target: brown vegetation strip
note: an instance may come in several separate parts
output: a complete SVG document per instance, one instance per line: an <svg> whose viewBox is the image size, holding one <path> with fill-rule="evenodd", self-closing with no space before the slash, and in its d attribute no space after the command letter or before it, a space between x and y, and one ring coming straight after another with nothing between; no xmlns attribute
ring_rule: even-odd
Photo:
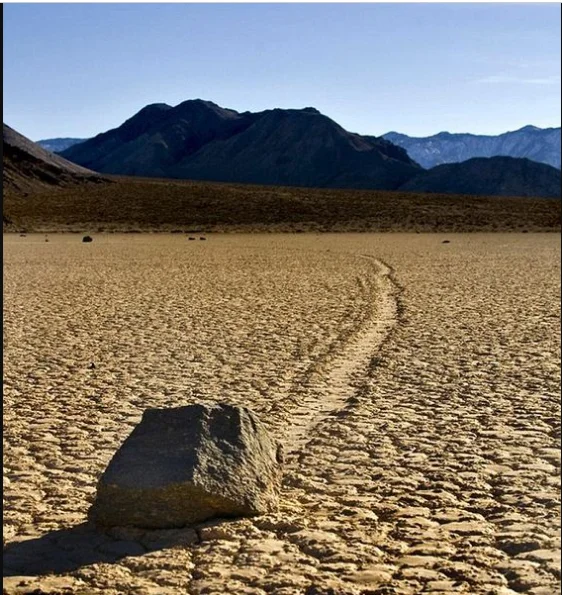
<svg viewBox="0 0 562 595"><path fill-rule="evenodd" d="M115 182L22 195L9 194L4 197L3 214L14 223L4 230L101 232L134 231L288 231L333 231L337 232L392 231L560 231L560 200L499 197L483 197L377 191L312 189L134 178L113 178Z"/></svg>

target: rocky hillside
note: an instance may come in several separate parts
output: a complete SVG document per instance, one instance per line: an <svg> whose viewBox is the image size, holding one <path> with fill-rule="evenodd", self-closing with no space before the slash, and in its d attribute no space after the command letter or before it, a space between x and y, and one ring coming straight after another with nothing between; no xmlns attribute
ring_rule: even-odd
<svg viewBox="0 0 562 595"><path fill-rule="evenodd" d="M403 185L400 190L416 192L431 192L457 194L561 198L561 171L551 166L529 160L506 157L494 157L492 158L474 158L461 163L441 165L424 172Z"/></svg>
<svg viewBox="0 0 562 595"><path fill-rule="evenodd" d="M51 153L3 123L3 194L21 194L40 191L43 189L103 181L102 177L90 170L69 161L58 155Z"/></svg>
<svg viewBox="0 0 562 595"><path fill-rule="evenodd" d="M430 168L444 163L461 162L476 157L508 156L522 158L526 158L560 168L561 164L561 128L542 129L532 126L526 126L519 130L502 134L497 136L486 136L470 134L453 134L444 132L428 137L412 137L395 132L385 133L384 138L405 149L411 158L425 168Z"/></svg>
<svg viewBox="0 0 562 595"><path fill-rule="evenodd" d="M336 123L313 108L289 110L277 109L256 113L231 111L208 101L190 100L173 107L165 104L153 104L144 108L121 126L67 149L62 155L74 162L103 173L142 176L312 187L394 189L420 172L420 168L403 150L382 139L349 133Z"/></svg>

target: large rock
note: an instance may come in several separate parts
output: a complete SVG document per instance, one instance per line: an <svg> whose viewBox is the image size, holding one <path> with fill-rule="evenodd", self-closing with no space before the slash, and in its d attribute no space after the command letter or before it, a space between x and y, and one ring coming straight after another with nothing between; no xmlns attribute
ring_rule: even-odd
<svg viewBox="0 0 562 595"><path fill-rule="evenodd" d="M127 525L148 528L165 528L178 527L216 517L257 515L272 511L277 507L280 486L282 457L280 446L269 437L267 432L254 413L245 408L223 404L212 406L198 404L178 408L145 410L141 421L114 456L99 481L96 500L90 510L90 518L97 524L106 526Z"/></svg>

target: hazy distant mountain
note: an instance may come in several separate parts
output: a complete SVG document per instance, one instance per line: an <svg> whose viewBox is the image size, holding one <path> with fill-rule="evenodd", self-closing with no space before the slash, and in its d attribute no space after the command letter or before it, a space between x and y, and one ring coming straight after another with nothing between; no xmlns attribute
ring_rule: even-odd
<svg viewBox="0 0 562 595"><path fill-rule="evenodd" d="M148 105L119 127L69 148L62 154L72 161L104 173L193 179L312 187L394 189L418 173L421 169L403 150L382 139L349 133L336 123L313 108L297 109L275 109L256 113L231 111L208 101L188 100L174 107L164 104Z"/></svg>
<svg viewBox="0 0 562 595"><path fill-rule="evenodd" d="M80 166L46 150L17 132L3 123L3 193L19 193L32 192L50 187L104 181L99 175L92 171Z"/></svg>
<svg viewBox="0 0 562 595"><path fill-rule="evenodd" d="M470 134L453 134L446 132L442 132L433 136L417 138L394 132L385 133L384 138L405 149L410 157L425 168L430 168L445 163L461 162L476 157L509 156L513 157L526 158L560 168L561 164L561 128L542 129L532 126L526 126L519 130L502 134L497 136L486 136Z"/></svg>
<svg viewBox="0 0 562 595"><path fill-rule="evenodd" d="M74 145L83 142L88 139L72 138L55 138L51 139L46 139L37 141L38 145L51 152L61 152Z"/></svg>
<svg viewBox="0 0 562 595"><path fill-rule="evenodd" d="M461 163L440 165L424 172L402 185L401 190L416 192L434 192L450 194L521 196L560 198L561 192L562 174L560 170L548 165L525 159L506 157L494 157L490 158L474 158Z"/></svg>

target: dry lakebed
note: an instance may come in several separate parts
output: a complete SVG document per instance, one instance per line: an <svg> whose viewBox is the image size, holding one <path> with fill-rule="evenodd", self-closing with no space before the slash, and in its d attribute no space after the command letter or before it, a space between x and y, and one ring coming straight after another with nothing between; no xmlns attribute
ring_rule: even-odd
<svg viewBox="0 0 562 595"><path fill-rule="evenodd" d="M78 234L4 234L3 278L4 416L4 593L171 595L175 594L378 595L516 595L555 595L560 586L560 233L420 234L310 234L209 234L206 241L191 241L183 234L95 234L87 245ZM124 526L101 532L85 522L99 475L148 407L176 407L199 402L243 405L255 412L286 451L279 511L252 518L216 519L181 529L144 530Z"/></svg>

